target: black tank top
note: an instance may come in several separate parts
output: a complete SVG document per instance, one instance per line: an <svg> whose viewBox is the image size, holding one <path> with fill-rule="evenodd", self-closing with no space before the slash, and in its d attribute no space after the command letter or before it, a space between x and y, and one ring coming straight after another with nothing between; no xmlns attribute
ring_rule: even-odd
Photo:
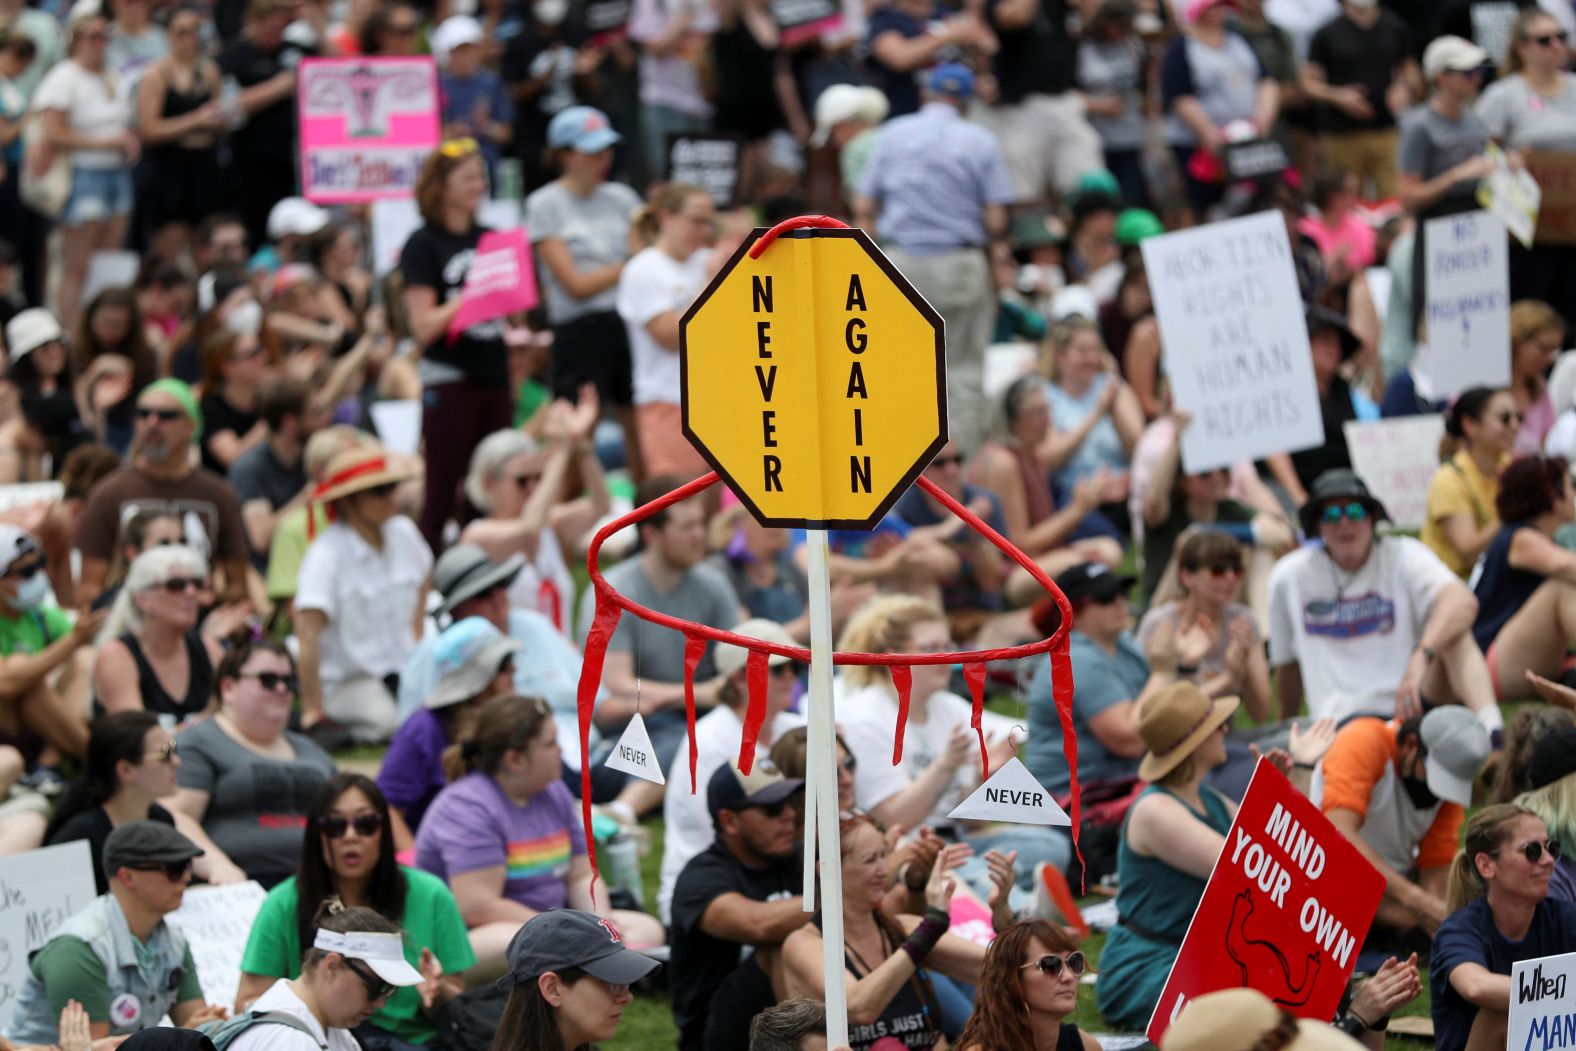
<svg viewBox="0 0 1576 1051"><path fill-rule="evenodd" d="M864 1025L850 1025L850 1051L869 1051L879 1039L890 1038L907 1048L928 1051L941 1039L939 1009L927 973L922 969L902 985L874 1022ZM869 972L865 967L857 963L845 946L845 967L857 977L862 978ZM883 960L899 947L893 945L882 926ZM819 931L821 927L821 917L818 913L812 921Z"/></svg>
<svg viewBox="0 0 1576 1051"><path fill-rule="evenodd" d="M120 636L119 640L127 646L138 668L140 689L144 710L159 715L172 715L179 721L200 713L206 708L212 696L213 680L213 667L199 632L195 629L186 633L185 638L190 668L188 688L184 697L177 700L167 692L143 652L135 635L129 632Z"/></svg>

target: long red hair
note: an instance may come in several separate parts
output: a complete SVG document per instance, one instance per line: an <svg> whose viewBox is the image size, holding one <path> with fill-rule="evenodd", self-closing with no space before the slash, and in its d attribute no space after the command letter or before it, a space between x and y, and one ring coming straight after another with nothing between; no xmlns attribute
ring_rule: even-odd
<svg viewBox="0 0 1576 1051"><path fill-rule="evenodd" d="M1068 953L1078 947L1060 927L1044 919L1028 919L1015 924L997 936L988 948L976 990L974 1011L955 1044L959 1048L987 1051L1034 1046L1023 986L1022 964L1031 941L1037 940L1051 953Z"/></svg>

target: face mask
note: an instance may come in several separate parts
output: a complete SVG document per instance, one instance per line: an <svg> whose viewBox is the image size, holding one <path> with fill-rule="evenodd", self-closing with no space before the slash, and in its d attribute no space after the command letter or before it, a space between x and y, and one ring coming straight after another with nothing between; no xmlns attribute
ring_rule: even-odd
<svg viewBox="0 0 1576 1051"><path fill-rule="evenodd" d="M263 310L258 300L252 299L239 304L230 311L225 323L227 330L237 335L247 335L259 333L263 317Z"/></svg>
<svg viewBox="0 0 1576 1051"><path fill-rule="evenodd" d="M33 610L40 606L48 595L50 583L47 575L42 569L25 579L18 587L13 605L20 610Z"/></svg>
<svg viewBox="0 0 1576 1051"><path fill-rule="evenodd" d="M1414 808L1420 810L1425 810L1433 807L1439 803L1439 799L1428 789L1425 776L1418 776L1417 769L1422 766L1422 760L1420 756L1414 763L1413 772L1402 777L1401 782Z"/></svg>
<svg viewBox="0 0 1576 1051"><path fill-rule="evenodd" d="M567 15L568 7L567 0L540 0L532 8L534 18L539 22L545 25L555 26L561 24Z"/></svg>

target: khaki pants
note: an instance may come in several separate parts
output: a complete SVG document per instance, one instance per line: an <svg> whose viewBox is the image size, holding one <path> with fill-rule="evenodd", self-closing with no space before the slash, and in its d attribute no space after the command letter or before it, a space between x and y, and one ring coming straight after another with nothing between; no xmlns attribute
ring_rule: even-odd
<svg viewBox="0 0 1576 1051"><path fill-rule="evenodd" d="M990 341L996 306L991 277L983 248L962 248L931 255L918 255L890 247L886 254L944 320L949 434L967 453L977 450L982 440L984 424L983 365L985 349Z"/></svg>
<svg viewBox="0 0 1576 1051"><path fill-rule="evenodd" d="M1345 168L1358 177L1360 194L1368 195L1368 199L1379 200L1393 196L1396 189L1398 131L1394 128L1324 135L1320 139L1325 166L1336 168Z"/></svg>
<svg viewBox="0 0 1576 1051"><path fill-rule="evenodd" d="M1082 175L1106 168L1102 141L1085 117L1083 103L1075 91L1056 96L1033 94L1016 104L990 107L975 106L969 116L994 132L999 140L1020 204L1046 201L1048 186L1061 196L1073 191Z"/></svg>

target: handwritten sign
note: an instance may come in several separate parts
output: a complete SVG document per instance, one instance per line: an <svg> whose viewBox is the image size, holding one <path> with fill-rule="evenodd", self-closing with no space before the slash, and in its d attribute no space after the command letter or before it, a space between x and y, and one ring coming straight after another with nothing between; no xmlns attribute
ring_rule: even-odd
<svg viewBox="0 0 1576 1051"><path fill-rule="evenodd" d="M1427 491L1439 464L1439 449L1444 430L1444 419L1439 413L1366 422L1345 422L1343 428L1354 470L1373 492L1382 493L1386 509L1397 528L1419 530L1426 520Z"/></svg>
<svg viewBox="0 0 1576 1051"><path fill-rule="evenodd" d="M1511 169L1505 154L1498 146L1491 144L1485 152L1496 166L1493 172L1481 182L1477 194L1478 202L1505 225L1507 231L1526 247L1532 247L1541 201L1541 190L1535 178L1524 168Z"/></svg>
<svg viewBox="0 0 1576 1051"><path fill-rule="evenodd" d="M1512 972L1507 1047L1513 1051L1570 1047L1576 1040L1576 1003L1572 1002L1571 993L1576 990L1576 952L1514 962Z"/></svg>
<svg viewBox="0 0 1576 1051"><path fill-rule="evenodd" d="M185 937L190 946L205 1000L213 1004L233 1006L239 984L241 960L252 925L267 893L254 880L226 885L190 887L185 891L181 907L166 920Z"/></svg>
<svg viewBox="0 0 1576 1051"><path fill-rule="evenodd" d="M733 208L738 185L742 144L737 138L725 135L678 133L669 135L668 151L670 179L674 182L690 183L706 191L719 209Z"/></svg>
<svg viewBox="0 0 1576 1051"><path fill-rule="evenodd" d="M1247 459L1321 446L1325 439L1302 303L1284 222L1278 213L1268 212L1147 239L1141 245L1163 343L1164 362L1176 406L1192 412L1194 422L1183 435L1182 460L1187 473L1198 473Z"/></svg>
<svg viewBox="0 0 1576 1051"><path fill-rule="evenodd" d="M528 310L538 303L538 293L526 230L515 229L504 231L488 231L479 238L462 293L462 303L449 328L450 341L472 326L504 317L509 314Z"/></svg>
<svg viewBox="0 0 1576 1051"><path fill-rule="evenodd" d="M822 34L840 26L844 20L839 0L771 0L769 7L771 15L779 27L782 45L791 48L802 42L818 38Z"/></svg>
<svg viewBox="0 0 1576 1051"><path fill-rule="evenodd" d="M96 896L91 849L83 839L0 858L0 1005L14 1005L28 974L28 956L46 943L65 920L90 904Z"/></svg>
<svg viewBox="0 0 1576 1051"><path fill-rule="evenodd" d="M411 198L418 173L426 156L439 144L439 100L436 67L429 56L393 57L309 58L299 62L297 92L303 195L320 204L360 202L390 197Z"/></svg>
<svg viewBox="0 0 1576 1051"><path fill-rule="evenodd" d="M1487 212L1473 212L1426 221L1424 229L1425 242L1427 351L1420 366L1430 379L1438 397L1451 397L1472 386L1506 387L1510 381L1509 284L1507 236L1503 222Z"/></svg>
<svg viewBox="0 0 1576 1051"><path fill-rule="evenodd" d="M1255 988L1296 1016L1327 1021L1333 1016L1384 891L1384 880L1359 852L1268 760L1259 760L1146 1031L1155 1045L1189 999L1223 988Z"/></svg>
<svg viewBox="0 0 1576 1051"><path fill-rule="evenodd" d="M1576 154L1531 151L1523 155L1525 168L1540 187L1541 197L1535 241L1539 245L1563 245L1576 244Z"/></svg>

